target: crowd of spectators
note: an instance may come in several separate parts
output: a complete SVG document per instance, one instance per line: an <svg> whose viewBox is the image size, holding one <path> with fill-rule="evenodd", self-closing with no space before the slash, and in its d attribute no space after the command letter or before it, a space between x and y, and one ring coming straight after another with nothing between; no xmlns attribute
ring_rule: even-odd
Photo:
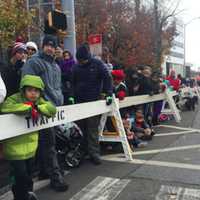
<svg viewBox="0 0 200 200"><path fill-rule="evenodd" d="M84 103L104 99L107 106L111 105L113 100L113 93L121 101L128 96L148 95L152 96L163 92L167 89L174 90L178 92L183 84L191 86L195 84L191 80L187 81L180 76L176 76L175 71L171 70L169 77L163 77L159 71L153 71L151 67L146 65L125 69L114 66L111 63L108 56L109 50L105 48L102 58L92 56L90 52L89 48L86 44L79 47L75 58L69 51L58 46L57 41L53 36L49 35L44 37L42 48L39 49L35 43L31 41L26 43L16 42L13 47L11 53L11 58L8 65L1 64L0 89L1 113L30 114L33 120L37 120L40 114L50 117L56 114L54 110L56 106ZM37 199L36 195L32 192L31 166L30 161L35 157L37 149L37 157L39 165L39 179L43 179L50 178L52 190L61 191L67 191L68 185L65 181L61 170L58 161L55 148L56 142L55 138L56 128L49 128L44 130L39 131L39 136L37 140L38 133L34 133L34 138L30 134L11 139L2 143L5 157L10 162L12 169L12 177L15 181L12 188L15 200L24 200ZM120 110L125 131L131 148L145 147L155 134L153 126L158 124L162 108L163 102L159 101L154 103L148 103L141 105ZM96 116L76 122L82 131L84 138L82 151L84 157L89 155L91 162L96 165L101 164L100 153L100 148L98 136L98 128L100 121L100 116ZM107 129L113 129L112 121L108 119L106 126ZM27 149L23 152L21 149Z"/></svg>

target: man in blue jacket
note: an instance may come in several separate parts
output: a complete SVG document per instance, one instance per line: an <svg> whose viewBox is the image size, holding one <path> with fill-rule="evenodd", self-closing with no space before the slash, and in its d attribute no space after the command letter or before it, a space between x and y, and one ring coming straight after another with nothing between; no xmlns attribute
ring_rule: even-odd
<svg viewBox="0 0 200 200"><path fill-rule="evenodd" d="M90 53L89 49L85 44L77 50L76 57L78 61L78 64L74 66L72 73L73 75L73 91L76 103L82 103L94 101L101 99L101 94L105 94L106 104L109 105L112 103L112 83L111 76L105 64L101 61L92 57ZM84 148L85 153L88 153L90 157L92 162L97 165L101 164L100 156L100 152L98 134L98 128L100 120L99 116L95 116L90 118L79 121L78 123L80 127L83 132L85 141Z"/></svg>
<svg viewBox="0 0 200 200"><path fill-rule="evenodd" d="M22 69L22 76L27 74L40 76L43 81L45 85L45 89L43 94L45 99L52 102L55 106L61 106L63 103L63 95L61 89L61 72L59 67L56 63L54 57L57 45L56 37L50 35L46 35L43 41L43 46L42 51L37 54L34 54L25 64ZM50 176L51 186L54 190L59 191L65 191L68 189L68 185L65 182L60 170L57 159L55 147L55 132L54 128L49 128L40 131L39 142L39 152L40 178L48 178L48 174Z"/></svg>

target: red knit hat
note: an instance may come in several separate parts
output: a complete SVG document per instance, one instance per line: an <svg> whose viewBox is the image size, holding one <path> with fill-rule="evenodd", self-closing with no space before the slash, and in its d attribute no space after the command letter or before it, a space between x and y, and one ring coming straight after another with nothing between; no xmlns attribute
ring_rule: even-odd
<svg viewBox="0 0 200 200"><path fill-rule="evenodd" d="M112 73L113 79L120 80L124 80L125 79L125 75L123 70L112 70Z"/></svg>

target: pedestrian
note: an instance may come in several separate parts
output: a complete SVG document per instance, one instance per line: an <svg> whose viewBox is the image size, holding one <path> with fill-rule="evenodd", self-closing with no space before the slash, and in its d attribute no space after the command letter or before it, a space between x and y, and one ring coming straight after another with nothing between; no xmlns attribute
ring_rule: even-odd
<svg viewBox="0 0 200 200"><path fill-rule="evenodd" d="M74 100L71 93L72 83L72 68L75 64L75 60L74 60L73 56L70 51L66 50L64 50L63 53L63 59L60 63L60 66L62 74L62 87L64 98L64 105L73 104L74 104Z"/></svg>
<svg viewBox="0 0 200 200"><path fill-rule="evenodd" d="M26 47L28 55L28 59L32 57L34 54L38 52L38 48L36 43L31 41L30 41L26 43Z"/></svg>
<svg viewBox="0 0 200 200"><path fill-rule="evenodd" d="M124 71L122 70L112 70L113 83L115 96L118 98L119 98L120 102L122 100L124 100L125 96L126 98L128 92L127 87L123 81L124 81L125 77Z"/></svg>
<svg viewBox="0 0 200 200"><path fill-rule="evenodd" d="M11 172L12 190L15 200L37 200L36 196L33 192L32 169L32 162L35 155L38 144L38 131L36 131L31 133L19 136L3 141L3 150L5 159L9 161L11 168ZM11 113L28 115L30 114L33 120L37 120L39 114L49 117L53 117L56 113L56 107L52 104L42 98L42 93L44 90L44 84L42 80L38 76L26 75L21 81L20 88L19 92L7 98L7 100L2 104L1 111L3 113Z"/></svg>
<svg viewBox="0 0 200 200"><path fill-rule="evenodd" d="M133 96L137 95L137 94L139 87L139 79L140 77L136 69L132 68L130 68L126 70L126 78L125 82L127 86L128 90L129 96Z"/></svg>
<svg viewBox="0 0 200 200"><path fill-rule="evenodd" d="M25 62L26 52L26 47L24 43L18 42L16 43L15 43L13 48L12 49L10 63L7 65L3 65L1 70L1 74L5 84L7 88L7 95L9 96L17 92L20 84L21 76L21 70Z"/></svg>
<svg viewBox="0 0 200 200"><path fill-rule="evenodd" d="M143 72L139 75L138 86L138 90L136 94L139 95L148 95L152 96L153 94L153 89L151 75L152 77L152 71L151 67L147 66L144 66L141 72ZM144 117L147 123L151 126L152 126L152 103L147 103L143 105L143 111Z"/></svg>
<svg viewBox="0 0 200 200"><path fill-rule="evenodd" d="M181 83L181 79L180 81L176 76L176 72L173 70L171 70L170 74L167 78L167 79L172 87L173 87L173 90L178 91L180 87Z"/></svg>
<svg viewBox="0 0 200 200"><path fill-rule="evenodd" d="M6 92L6 87L2 79L1 74L0 75L0 102L1 104L4 100L6 96L7 90Z"/></svg>
<svg viewBox="0 0 200 200"><path fill-rule="evenodd" d="M72 72L73 77L72 84L73 82L74 95L76 103L83 103L87 102L96 101L101 98L101 93L105 93L106 104L109 105L112 103L112 85L111 76L103 62L99 60L92 57L88 47L85 45L83 45L77 50L76 57L78 61L78 64L74 66ZM101 164L100 154L98 128L100 121L100 116L96 116L79 121L78 124L83 132L84 136L84 146L83 144L85 154L89 154L91 161L96 165Z"/></svg>
<svg viewBox="0 0 200 200"><path fill-rule="evenodd" d="M44 99L51 101L54 105L59 106L63 105L63 96L61 88L61 72L59 67L55 61L54 57L57 45L57 41L55 37L50 35L46 35L43 40L42 50L37 54L33 55L27 62L24 66L22 70L22 74L23 76L27 74L36 75L40 76L46 86L44 92ZM40 173L39 174L39 179L45 179L50 177L50 182L51 188L57 191L65 191L68 189L68 185L65 182L58 163L56 150L55 147L55 131L54 127L46 129L40 131L39 138L39 147L38 152Z"/></svg>

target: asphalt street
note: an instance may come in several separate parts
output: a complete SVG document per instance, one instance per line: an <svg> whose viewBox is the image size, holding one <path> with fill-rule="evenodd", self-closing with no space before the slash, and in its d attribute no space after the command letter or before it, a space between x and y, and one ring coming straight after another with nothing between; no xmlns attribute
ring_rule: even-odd
<svg viewBox="0 0 200 200"><path fill-rule="evenodd" d="M48 185L48 181L41 183L37 182L37 187L41 188L36 192L40 200L200 200L200 131L198 134L198 130L200 126L200 110L195 112L186 112L182 113L182 121L178 124L173 121L165 123L160 126L155 128L157 134L147 147L140 149L136 149L133 155L133 161L129 162L125 160L124 155L120 153L116 154L102 155L103 163L99 166L94 166L89 161L85 161L78 169L70 169L65 176L66 181L71 185L68 191L63 193L57 193L51 190ZM8 195L0 198L1 199L10 199L10 195ZM178 127L184 127L187 129L181 129Z"/></svg>

